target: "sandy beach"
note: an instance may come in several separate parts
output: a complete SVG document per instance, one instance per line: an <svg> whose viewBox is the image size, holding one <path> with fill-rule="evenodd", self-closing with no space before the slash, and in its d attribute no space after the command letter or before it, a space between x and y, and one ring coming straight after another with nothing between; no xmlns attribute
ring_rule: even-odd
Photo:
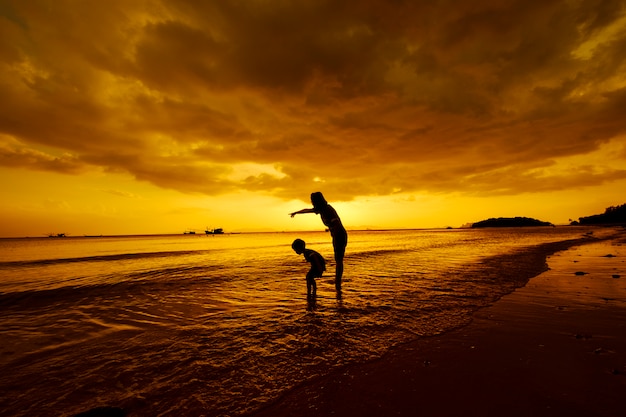
<svg viewBox="0 0 626 417"><path fill-rule="evenodd" d="M442 335L426 338L395 348L379 360L343 368L326 377L307 382L255 413L254 417L271 416L545 416L624 416L624 394L626 390L626 240L601 241L574 247L550 256L547 261L549 270L533 278L523 287L476 313L470 325Z"/></svg>

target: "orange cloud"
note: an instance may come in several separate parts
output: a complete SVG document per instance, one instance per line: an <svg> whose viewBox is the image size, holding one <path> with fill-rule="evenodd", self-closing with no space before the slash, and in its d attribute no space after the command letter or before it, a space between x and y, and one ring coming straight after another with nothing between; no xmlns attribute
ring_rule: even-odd
<svg viewBox="0 0 626 417"><path fill-rule="evenodd" d="M340 199L414 191L511 194L594 185L624 179L624 171L596 161L573 170L545 173L537 167L550 166L555 159L590 154L609 142L624 142L626 97L626 33L616 29L625 17L621 2L501 2L482 0L466 4L439 2L400 3L370 0L347 5L329 1L273 3L254 1L236 3L184 0L131 3L122 0L103 3L58 1L49 6L35 2L9 2L0 9L0 129L0 165L7 167L50 171L76 175L88 169L125 173L160 187L210 195L247 190L288 198L301 198L301 190L323 188ZM249 163L274 167L272 171L233 176L238 165Z"/></svg>

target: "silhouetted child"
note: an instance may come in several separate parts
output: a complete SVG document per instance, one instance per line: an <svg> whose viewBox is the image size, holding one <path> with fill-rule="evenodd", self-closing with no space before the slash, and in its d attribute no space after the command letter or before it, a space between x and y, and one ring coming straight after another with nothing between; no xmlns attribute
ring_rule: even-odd
<svg viewBox="0 0 626 417"><path fill-rule="evenodd" d="M293 250L298 254L304 254L305 260L311 264L311 268L307 273L306 277L307 287L307 296L316 295L316 285L315 278L322 277L323 273L326 269L325 264L325 259L317 252L310 249L306 249L306 245L304 241L300 239L296 239L292 244Z"/></svg>

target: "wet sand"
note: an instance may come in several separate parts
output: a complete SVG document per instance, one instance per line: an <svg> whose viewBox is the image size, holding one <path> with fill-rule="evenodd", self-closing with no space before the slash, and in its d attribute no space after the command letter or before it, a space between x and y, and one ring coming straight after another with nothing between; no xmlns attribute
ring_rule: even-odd
<svg viewBox="0 0 626 417"><path fill-rule="evenodd" d="M548 258L549 270L531 279L526 286L504 297L493 305L476 312L470 325L443 335L421 339L394 349L382 358L368 363L346 367L326 377L305 383L252 415L256 417L269 416L519 416L623 416L625 411L624 398L626 391L626 241L622 240L597 242L571 248Z"/></svg>

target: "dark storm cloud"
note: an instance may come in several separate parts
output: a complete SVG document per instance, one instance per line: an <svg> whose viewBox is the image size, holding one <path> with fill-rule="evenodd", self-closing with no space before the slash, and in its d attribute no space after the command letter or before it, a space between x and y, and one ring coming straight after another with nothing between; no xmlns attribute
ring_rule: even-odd
<svg viewBox="0 0 626 417"><path fill-rule="evenodd" d="M0 166L12 168L23 168L37 170L48 171L65 174L79 174L84 172L88 169L87 165L83 163L72 155L66 154L55 156L26 147L14 140L0 136Z"/></svg>
<svg viewBox="0 0 626 417"><path fill-rule="evenodd" d="M494 193L511 194L598 184L624 178L615 166L583 166L577 171L536 171L537 166L550 166L556 159L592 153L610 142L623 141L626 134L624 81L626 42L625 1L475 1L404 2L367 0L358 2L302 1L298 2L157 0L142 2L112 1L4 2L0 10L0 129L6 139L0 162L5 166L76 173L89 167L131 174L140 180L181 191L214 194L241 189L262 191L288 198L301 195L301 189L322 188L340 198L407 191ZM243 177L237 175L237 164L256 163L266 171Z"/></svg>

